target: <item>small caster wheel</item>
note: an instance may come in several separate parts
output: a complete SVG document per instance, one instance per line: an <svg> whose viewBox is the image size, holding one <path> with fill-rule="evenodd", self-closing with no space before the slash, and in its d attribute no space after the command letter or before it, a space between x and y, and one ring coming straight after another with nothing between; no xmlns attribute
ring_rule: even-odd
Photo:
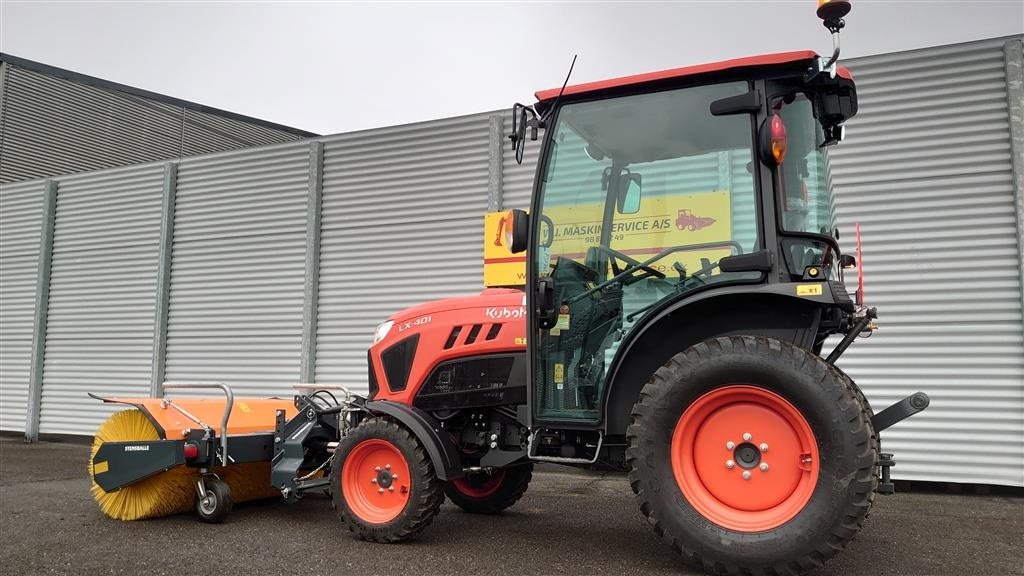
<svg viewBox="0 0 1024 576"><path fill-rule="evenodd" d="M233 508L233 502L229 486L218 478L204 479L205 497L197 493L195 503L195 508L200 520L207 523L220 523L224 521Z"/></svg>

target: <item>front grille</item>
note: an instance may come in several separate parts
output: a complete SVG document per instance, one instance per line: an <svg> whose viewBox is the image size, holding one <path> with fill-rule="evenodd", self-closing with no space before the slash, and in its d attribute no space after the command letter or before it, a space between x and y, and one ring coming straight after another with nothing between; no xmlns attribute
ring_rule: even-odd
<svg viewBox="0 0 1024 576"><path fill-rule="evenodd" d="M382 353L381 357L388 388L392 391L401 391L407 387L408 379L418 343L419 335L415 334L391 346Z"/></svg>
<svg viewBox="0 0 1024 576"><path fill-rule="evenodd" d="M525 403L525 353L473 357L445 362L436 367L427 379L414 401L415 406L425 409L443 409Z"/></svg>

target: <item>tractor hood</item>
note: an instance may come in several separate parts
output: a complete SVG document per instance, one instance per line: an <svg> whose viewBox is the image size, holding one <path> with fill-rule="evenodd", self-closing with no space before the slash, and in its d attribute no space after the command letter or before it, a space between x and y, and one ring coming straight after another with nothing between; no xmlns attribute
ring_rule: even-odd
<svg viewBox="0 0 1024 576"><path fill-rule="evenodd" d="M525 293L520 290L501 288L489 288L476 295L449 298L432 301L417 305L394 313L387 319L398 322L414 319L425 316L465 309L478 308L499 308L503 309L512 307L517 308L525 306Z"/></svg>

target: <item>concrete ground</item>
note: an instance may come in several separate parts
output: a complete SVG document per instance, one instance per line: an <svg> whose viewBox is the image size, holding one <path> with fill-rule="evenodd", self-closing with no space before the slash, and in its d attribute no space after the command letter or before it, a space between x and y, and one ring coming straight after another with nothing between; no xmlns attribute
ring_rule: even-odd
<svg viewBox="0 0 1024 576"><path fill-rule="evenodd" d="M624 477L550 468L537 474L525 498L507 513L491 517L468 515L446 502L436 520L417 541L396 545L371 544L355 540L335 516L326 497L311 496L294 506L278 501L239 505L224 525L205 525L189 514L128 524L103 517L91 497L86 471L87 445L68 443L25 444L16 438L0 438L0 571L4 574L148 574L159 575L282 574L395 575L418 574L563 574L627 575L690 574L675 553L660 543L642 517ZM1024 575L1024 499L1018 496L905 493L878 499L864 529L846 549L815 575Z"/></svg>

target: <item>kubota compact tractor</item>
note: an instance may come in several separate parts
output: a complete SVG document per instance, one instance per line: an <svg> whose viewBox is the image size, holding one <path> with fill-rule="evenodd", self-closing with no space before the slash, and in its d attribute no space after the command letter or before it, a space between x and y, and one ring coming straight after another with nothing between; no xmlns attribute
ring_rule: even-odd
<svg viewBox="0 0 1024 576"><path fill-rule="evenodd" d="M821 0L818 11L837 44L828 61L810 52L789 52L670 70L540 92L533 107L515 105L512 142L521 161L526 134L545 129L529 215L516 209L505 218L506 245L526 254L526 291L492 288L477 296L432 302L397 313L378 327L368 354L370 382L368 398L314 391L286 400L235 400L226 386L227 403L211 399L107 399L139 408L117 414L97 435L91 469L96 497L110 516L127 519L170 513L193 503L203 520L220 521L243 491L255 498L271 487L291 502L310 490L328 487L341 517L360 538L383 542L403 541L429 525L445 496L467 511L492 513L513 505L527 489L534 461L626 469L641 511L666 543L709 571L742 574L795 574L816 567L842 549L860 528L877 492L891 492L891 456L880 453L880 431L928 406L928 397L919 392L875 415L854 382L833 364L858 335L872 331L875 311L850 298L841 276L855 259L839 252L825 149L842 139L843 125L858 109L850 72L835 65L847 1ZM259 487L241 482L230 473L247 462ZM681 191L708 209L706 214L673 203ZM829 335L843 336L826 358L821 353ZM669 216L644 224L652 205Z"/></svg>
<svg viewBox="0 0 1024 576"><path fill-rule="evenodd" d="M804 572L837 553L858 531L878 491L891 491L891 457L880 453L879 431L927 406L927 395L915 394L875 416L856 384L833 364L857 336L872 330L875 311L849 298L841 274L856 261L839 251L825 148L842 140L843 123L857 112L856 91L850 72L835 65L847 2L822 2L818 12L836 40L834 55L826 61L809 52L774 54L543 91L534 107L514 106L512 143L520 160L528 130L545 129L530 212L514 210L505 218L506 244L527 254L527 291L486 291L477 297L432 303L398 313L379 327L369 355L372 402L396 403L408 412L400 418L369 416L340 441L331 468L334 500L349 527L368 540L399 540L423 527L436 512L444 493L463 509L490 513L510 506L525 492L534 461L627 469L642 512L666 542L711 571L777 574ZM671 202L674 192L687 189L728 191L721 221L687 212L685 231L724 225L724 235L712 242L635 246L622 234L623 224L644 217L644 203ZM844 336L825 359L821 354L827 337Z"/></svg>

